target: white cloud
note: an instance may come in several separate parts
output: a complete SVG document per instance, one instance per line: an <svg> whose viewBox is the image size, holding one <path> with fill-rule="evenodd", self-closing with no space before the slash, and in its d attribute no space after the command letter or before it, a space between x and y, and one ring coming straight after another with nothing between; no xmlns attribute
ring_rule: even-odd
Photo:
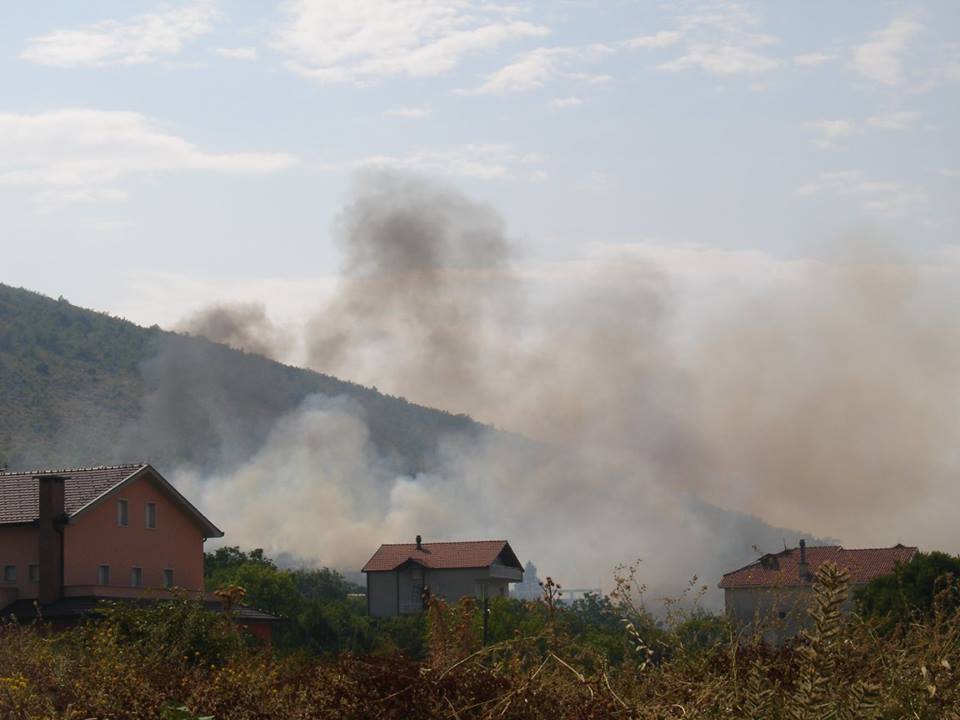
<svg viewBox="0 0 960 720"><path fill-rule="evenodd" d="M464 147L445 150L427 150L414 152L403 156L376 155L360 160L358 166L393 167L423 172L427 174L488 180L525 178L529 180L543 180L547 175L535 167L543 161L536 153L522 153L505 144L465 145Z"/></svg>
<svg viewBox="0 0 960 720"><path fill-rule="evenodd" d="M827 53L817 52L815 53L802 54L793 57L793 63L802 66L818 66L834 60L836 55Z"/></svg>
<svg viewBox="0 0 960 720"><path fill-rule="evenodd" d="M908 111L898 111L894 112L884 113L868 118L868 124L877 128L891 130L907 130L914 126L921 116L920 112Z"/></svg>
<svg viewBox="0 0 960 720"><path fill-rule="evenodd" d="M164 55L172 55L180 52L185 43L206 33L211 29L216 14L211 2L203 0L189 6L136 16L124 21L106 20L76 29L60 29L29 40L20 58L33 63L65 68L136 64L152 62Z"/></svg>
<svg viewBox="0 0 960 720"><path fill-rule="evenodd" d="M906 17L893 20L886 28L871 35L869 41L855 48L851 64L852 69L866 79L879 83L891 86L899 84L902 78L902 61L901 56L910 38L922 31L924 26L914 19Z"/></svg>
<svg viewBox="0 0 960 720"><path fill-rule="evenodd" d="M660 31L652 35L635 37L626 42L627 46L634 48L657 49L667 47L676 44L682 37L682 33L678 31Z"/></svg>
<svg viewBox="0 0 960 720"><path fill-rule="evenodd" d="M946 177L955 178L960 178L960 170L954 169L945 168L941 168L936 171L941 175Z"/></svg>
<svg viewBox="0 0 960 720"><path fill-rule="evenodd" d="M855 128L852 122L845 120L825 120L821 121L804 123L804 127L819 132L819 138L814 142L818 147L825 148L830 148L834 146L836 142L853 134Z"/></svg>
<svg viewBox="0 0 960 720"><path fill-rule="evenodd" d="M238 47L234 48L219 48L215 49L216 54L224 58L242 60L255 60L257 57L257 49L253 47Z"/></svg>
<svg viewBox="0 0 960 720"><path fill-rule="evenodd" d="M516 92L527 92L539 89L555 78L564 78L594 84L610 81L609 75L574 72L572 68L583 63L594 62L615 52L611 47L599 44L577 47L542 47L523 53L511 63L490 74L482 85L472 90L459 90L459 94L500 94Z"/></svg>
<svg viewBox="0 0 960 720"><path fill-rule="evenodd" d="M754 74L772 71L780 66L780 61L765 56L746 47L728 46L712 44L691 44L688 48L687 54L675 60L657 65L658 69L668 71L680 71L693 68L701 69L705 73L718 76L733 75Z"/></svg>
<svg viewBox="0 0 960 720"><path fill-rule="evenodd" d="M769 72L776 69L782 64L780 59L765 55L760 49L778 42L773 36L757 32L756 28L760 23L759 19L738 3L714 3L703 8L696 14L678 17L675 33L685 40L685 52L681 56L654 66L659 70L675 72L694 69L716 76L751 75ZM667 37L672 45L680 39L668 33ZM663 32L651 37L663 37Z"/></svg>
<svg viewBox="0 0 960 720"><path fill-rule="evenodd" d="M286 153L219 153L202 150L181 137L166 132L139 113L80 109L68 109L31 115L0 113L0 184L35 188L34 200L43 209L53 209L67 203L125 199L127 192L120 183L131 177L157 173L194 171L241 175L273 173L291 167L298 159Z"/></svg>
<svg viewBox="0 0 960 720"><path fill-rule="evenodd" d="M563 109L570 108L582 105L583 101L579 97L573 96L568 97L553 98L550 102L550 107L554 109Z"/></svg>
<svg viewBox="0 0 960 720"><path fill-rule="evenodd" d="M862 198L863 209L869 213L894 218L903 218L923 211L928 203L927 195L922 188L902 183L869 180L859 170L847 170L821 174L817 180L797 188L794 194L800 197L808 197L821 194L826 194L843 197L850 196Z"/></svg>
<svg viewBox="0 0 960 720"><path fill-rule="evenodd" d="M609 174L597 171L591 171L579 185L586 191L595 194L604 194L610 191L614 186L614 180Z"/></svg>
<svg viewBox="0 0 960 720"><path fill-rule="evenodd" d="M296 73L324 82L367 82L392 75L435 76L450 71L468 54L491 50L511 40L547 35L547 28L514 18L515 10L509 6L497 6L465 0L389 0L291 0L285 4L285 20L276 35L275 47L289 57L285 65Z"/></svg>
<svg viewBox="0 0 960 720"><path fill-rule="evenodd" d="M417 107L397 107L385 111L384 115L409 119L422 119L428 117L430 113L430 111L426 109Z"/></svg>

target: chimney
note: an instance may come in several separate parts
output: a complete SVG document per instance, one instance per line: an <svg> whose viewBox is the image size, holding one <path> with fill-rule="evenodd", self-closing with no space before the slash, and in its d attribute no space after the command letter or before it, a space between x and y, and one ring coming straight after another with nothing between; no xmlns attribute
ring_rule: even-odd
<svg viewBox="0 0 960 720"><path fill-rule="evenodd" d="M66 520L64 487L66 478L58 475L43 475L37 477L39 490L39 514L38 518L39 530L38 546L39 564L39 604L49 604L61 598L63 587L63 526Z"/></svg>
<svg viewBox="0 0 960 720"><path fill-rule="evenodd" d="M800 580L804 581L810 579L809 566L806 560L805 548L806 544L804 538L799 540L800 557L798 565L798 572Z"/></svg>
<svg viewBox="0 0 960 720"><path fill-rule="evenodd" d="M418 534L416 537L416 548L417 550L421 550L422 537Z"/></svg>

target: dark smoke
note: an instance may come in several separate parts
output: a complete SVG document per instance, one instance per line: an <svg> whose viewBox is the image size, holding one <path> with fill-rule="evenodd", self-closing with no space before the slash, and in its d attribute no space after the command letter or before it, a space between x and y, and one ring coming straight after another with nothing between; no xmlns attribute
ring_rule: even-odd
<svg viewBox="0 0 960 720"><path fill-rule="evenodd" d="M224 344L236 349L281 360L291 349L292 339L288 333L279 328L268 318L265 307L262 303L238 303L236 304L219 304L200 310L179 323L174 329L181 332L205 337L214 342Z"/></svg>
<svg viewBox="0 0 960 720"><path fill-rule="evenodd" d="M341 283L334 300L307 327L308 366L354 377L380 377L379 381L427 404L450 407L449 389L470 387L477 393L486 392L489 363L498 361L501 355L490 333L520 311L509 271L510 246L502 219L491 208L479 205L454 190L403 174L371 172L361 174L355 194L337 219L334 232L345 254Z"/></svg>

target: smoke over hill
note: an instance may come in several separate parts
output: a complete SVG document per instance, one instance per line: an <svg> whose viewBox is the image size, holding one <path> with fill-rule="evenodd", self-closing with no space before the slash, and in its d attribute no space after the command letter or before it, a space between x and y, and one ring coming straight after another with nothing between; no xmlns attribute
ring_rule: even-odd
<svg viewBox="0 0 960 720"><path fill-rule="evenodd" d="M447 187L398 173L363 173L334 227L345 256L339 292L303 325L308 364L317 369L372 383L439 407L462 410L542 442L535 451L504 436L445 441L433 472L400 476L368 445L364 415L341 400L315 397L278 423L253 460L229 474L193 478L206 503L237 518L240 537L327 562L357 564L377 543L413 537L509 537L523 554L578 584L608 580L611 565L640 556L655 590L678 589L692 572L712 583L720 572L751 558L751 546L774 547L784 535L745 518L717 512L699 499L856 544L892 544L899 540L949 545L949 524L919 487L951 497L950 472L954 465L951 388L957 385L958 336L948 328L944 296L916 267L867 245L843 259L799 264L784 282L699 325L694 336L680 340L670 279L650 261L621 256L595 264L547 307L536 301L524 275L512 262L510 241L496 212Z"/></svg>

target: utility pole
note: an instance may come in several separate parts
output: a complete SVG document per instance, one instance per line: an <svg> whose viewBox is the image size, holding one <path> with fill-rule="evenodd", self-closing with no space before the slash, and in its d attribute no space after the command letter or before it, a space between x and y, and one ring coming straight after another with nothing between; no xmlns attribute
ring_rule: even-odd
<svg viewBox="0 0 960 720"><path fill-rule="evenodd" d="M483 646L486 646L488 642L488 615L489 611L488 606L488 600L486 594L485 587L482 606L483 618L482 642Z"/></svg>

